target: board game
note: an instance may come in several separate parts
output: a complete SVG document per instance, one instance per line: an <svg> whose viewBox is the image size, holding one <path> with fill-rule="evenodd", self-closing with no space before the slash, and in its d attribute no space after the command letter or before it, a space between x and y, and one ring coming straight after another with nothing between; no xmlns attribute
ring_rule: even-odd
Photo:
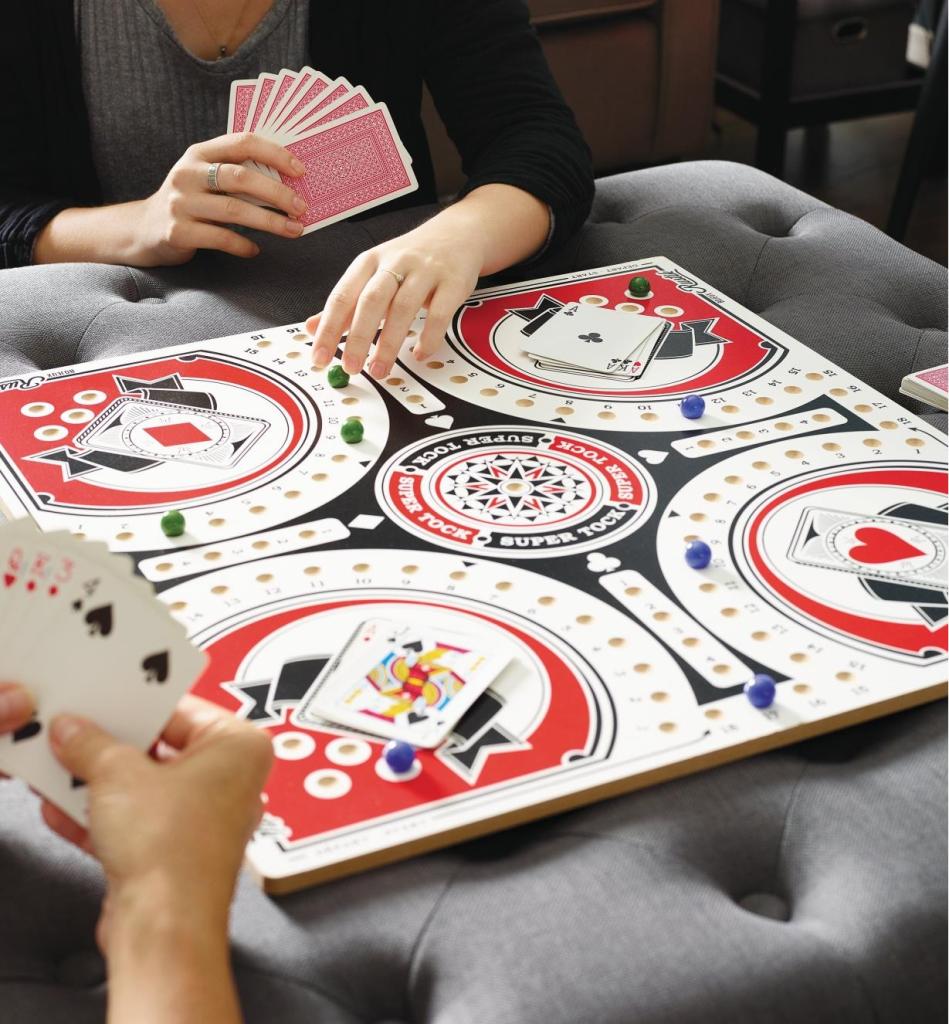
<svg viewBox="0 0 949 1024"><path fill-rule="evenodd" d="M476 291L457 313L441 350L422 364L405 353L385 382L358 375L337 389L309 365L309 336L296 324L0 381L0 499L9 515L93 538L129 555L211 661L193 690L271 732L276 757L261 825L248 848L248 865L269 892L285 892L679 776L938 698L945 694L947 637L946 439L921 420L663 257ZM481 635L507 666L437 747L418 750L410 771L395 773L381 756L384 741L358 730L314 723L301 704L343 639L373 616ZM635 375L585 374L529 354L531 335L567 303L662 319L662 337ZM778 685L770 707L754 707L742 689L756 673L769 673ZM186 515L185 534L168 538L158 526L162 513L173 507ZM708 567L691 568L682 552L695 539L711 549ZM697 394L705 400L704 414L686 420L680 402ZM365 429L357 444L343 441L342 425L355 416ZM649 280L647 296L628 291L633 274Z"/></svg>

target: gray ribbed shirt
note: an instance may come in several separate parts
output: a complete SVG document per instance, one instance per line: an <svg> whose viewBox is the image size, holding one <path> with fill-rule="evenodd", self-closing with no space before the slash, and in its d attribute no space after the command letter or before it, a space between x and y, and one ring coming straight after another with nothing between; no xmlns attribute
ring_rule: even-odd
<svg viewBox="0 0 949 1024"><path fill-rule="evenodd" d="M272 8L235 53L218 61L205 61L187 52L174 34L156 0L75 0L75 20L80 49L83 89L88 112L93 156L106 204L140 198L153 193L190 144L226 133L230 82L237 78L254 78L262 71L277 72L282 68L299 69L308 61L309 0L274 0Z"/></svg>

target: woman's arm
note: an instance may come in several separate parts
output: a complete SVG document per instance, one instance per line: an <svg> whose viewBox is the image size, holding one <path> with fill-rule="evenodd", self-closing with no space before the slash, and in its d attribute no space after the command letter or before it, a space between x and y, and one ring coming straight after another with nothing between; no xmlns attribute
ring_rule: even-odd
<svg viewBox="0 0 949 1024"><path fill-rule="evenodd" d="M162 733L164 756L161 763L119 742L83 718L60 715L51 722L52 751L69 772L89 784L90 826L88 833L51 804L43 804L43 817L55 831L99 858L106 877L107 891L96 935L107 962L109 987L108 1024L206 1024L237 1024L241 1019L229 961L228 910L245 846L261 816L260 794L271 764L272 750L268 734L199 699L185 696Z"/></svg>
<svg viewBox="0 0 949 1024"><path fill-rule="evenodd" d="M271 760L267 735L201 700L185 698L163 732L163 740L178 753L176 762L162 767L80 718L55 718L51 731L54 752L75 776L86 780L90 787L91 832L87 833L55 807L44 803L43 816L60 835L100 857L109 887L98 926L98 941L108 961L109 991L108 1024L206 1024L239 1024L241 1017L229 965L228 910L245 843L260 815L260 794ZM13 731L30 720L34 703L25 688L0 682L0 734ZM208 792L216 794L210 805L205 798Z"/></svg>
<svg viewBox="0 0 949 1024"><path fill-rule="evenodd" d="M388 375L412 322L421 307L427 307L426 324L413 352L418 360L427 358L440 344L455 310L469 295L480 278L528 258L542 246L550 233L550 213L546 204L524 190L504 184L489 184L479 187L413 231L368 250L353 262L329 295L324 310L307 320L307 330L314 334L313 364L320 369L329 364L343 333L349 330L343 358L344 369L353 374L362 369L380 321L386 320L368 369L377 380ZM396 274L405 276L399 285Z"/></svg>
<svg viewBox="0 0 949 1024"><path fill-rule="evenodd" d="M159 878L109 905L108 946L109 995L108 1024L207 1024L238 1024L242 1020L232 978L229 953L227 915L210 914L202 904L185 903L186 897L177 891L173 879Z"/></svg>
<svg viewBox="0 0 949 1024"><path fill-rule="evenodd" d="M314 365L321 368L329 363L343 334L348 331L343 362L348 372L358 372L368 357L371 376L386 377L419 308L428 307L425 328L413 351L416 359L427 359L440 344L452 316L481 278L525 261L546 246L556 247L576 232L588 214L594 191L590 153L554 82L530 24L526 5L516 0L429 0L422 5L425 33L422 42L423 71L442 119L460 152L468 179L456 203L414 231L369 250L353 262L328 297L324 309L306 322L314 334ZM371 357L370 345L382 320L384 325Z"/></svg>
<svg viewBox="0 0 949 1024"><path fill-rule="evenodd" d="M303 227L296 218L306 207L290 188L244 165L244 161L257 160L296 178L304 167L282 147L258 135L242 134L226 135L191 146L171 170L160 188L146 199L111 206L67 208L56 214L37 235L32 262L103 262L145 267L180 264L192 258L198 248L217 249L240 257L252 257L260 250L254 242L222 225L242 225L285 237L299 237ZM209 190L208 171L212 163L219 164L217 179L220 190L234 195L215 194ZM250 196L288 213L287 217L248 202L240 196Z"/></svg>
<svg viewBox="0 0 949 1024"><path fill-rule="evenodd" d="M591 153L551 74L542 49L530 22L527 5L519 0L426 0L422 59L424 75L439 114L459 152L467 179L460 196L489 183L503 183L523 189L549 205L554 215L554 232L549 245L554 249L578 231L590 211L594 189Z"/></svg>

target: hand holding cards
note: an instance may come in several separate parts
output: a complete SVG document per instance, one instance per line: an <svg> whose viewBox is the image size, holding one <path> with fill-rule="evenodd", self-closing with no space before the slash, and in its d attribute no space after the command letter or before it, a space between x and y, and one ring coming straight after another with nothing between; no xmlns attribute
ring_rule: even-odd
<svg viewBox="0 0 949 1024"><path fill-rule="evenodd" d="M463 715L508 665L510 658L490 651L485 641L469 635L437 628L418 628L392 620L377 618L362 622L341 651L327 665L303 699L296 715L302 724L324 725L328 721L389 739L402 740L418 747L433 748L445 740Z"/></svg>
<svg viewBox="0 0 949 1024"><path fill-rule="evenodd" d="M298 73L284 69L279 75L263 74L256 79L232 81L228 120L228 133L248 131L272 139L303 163L306 171L299 179L280 174L280 180L303 199L308 209L300 218L305 234L417 190L418 186L409 154L401 142L385 103L375 103L363 87L354 87L344 78L332 79L307 66ZM273 169L263 166L256 168L272 177L279 177Z"/></svg>
<svg viewBox="0 0 949 1024"><path fill-rule="evenodd" d="M149 585L131 575L131 562L123 556L109 554L102 544L83 541L67 533L39 534L30 523L21 520L0 525L0 679L23 684L35 698L35 719L11 735L0 736L0 772L20 777L80 823L86 824L86 802L82 780L72 779L52 756L46 726L59 713L83 715L122 741L143 750L151 744L203 666L206 657L189 643L184 632L153 594Z"/></svg>

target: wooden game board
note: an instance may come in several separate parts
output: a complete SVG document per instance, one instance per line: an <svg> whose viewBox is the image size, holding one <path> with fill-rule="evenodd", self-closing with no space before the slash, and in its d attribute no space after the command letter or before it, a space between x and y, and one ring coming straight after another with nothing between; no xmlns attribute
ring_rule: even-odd
<svg viewBox="0 0 949 1024"><path fill-rule="evenodd" d="M442 351L423 365L406 356L386 382L360 377L336 391L308 367L308 338L296 325L0 381L0 499L13 516L31 515L43 529L68 528L130 553L212 660L195 689L272 732L277 760L267 791L268 811L248 851L248 863L270 892L284 892L699 770L938 698L946 692L946 439L899 406L667 260L657 258L477 292L457 313ZM438 749L419 751L414 770L396 777L380 758L382 741L342 729L305 727L295 709L323 665L356 624L376 614L480 633L512 658L510 666ZM662 316L672 326L641 380L624 384L539 368L522 352L525 330L567 300ZM747 701L741 686L757 671L779 680L775 705L759 711ZM690 570L682 556L685 542L704 539L714 552L708 569ZM157 522L169 506L184 510L189 530L182 538L166 539ZM687 394L702 394L708 406L701 420L684 420L677 403ZM363 418L365 440L346 446L338 427L351 414ZM626 289L633 274L649 278L650 296L634 300Z"/></svg>

